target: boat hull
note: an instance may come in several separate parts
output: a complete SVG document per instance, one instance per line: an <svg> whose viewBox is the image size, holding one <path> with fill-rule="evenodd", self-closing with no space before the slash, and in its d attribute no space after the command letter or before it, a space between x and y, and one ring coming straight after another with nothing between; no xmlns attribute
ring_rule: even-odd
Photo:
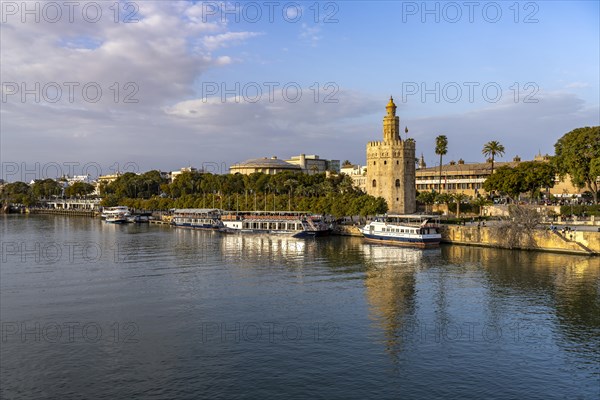
<svg viewBox="0 0 600 400"><path fill-rule="evenodd" d="M248 229L237 229L226 227L220 229L220 232L225 233L229 233L233 234L237 233L242 234L266 235L281 236L287 236L295 238L304 238L317 237L328 236L331 230L305 231L298 231L276 230L264 230L256 229L252 230Z"/></svg>
<svg viewBox="0 0 600 400"><path fill-rule="evenodd" d="M213 224L202 224L182 223L172 223L173 226L181 228L198 229L209 229L207 230L214 229L218 229L221 227Z"/></svg>
<svg viewBox="0 0 600 400"><path fill-rule="evenodd" d="M373 243L387 244L399 246L415 247L424 248L431 248L438 247L440 244L441 238L403 237L384 236L382 235L372 234L363 232L364 238L367 241Z"/></svg>
<svg viewBox="0 0 600 400"><path fill-rule="evenodd" d="M105 221L106 223L115 224L125 224L129 222L127 219L106 219Z"/></svg>

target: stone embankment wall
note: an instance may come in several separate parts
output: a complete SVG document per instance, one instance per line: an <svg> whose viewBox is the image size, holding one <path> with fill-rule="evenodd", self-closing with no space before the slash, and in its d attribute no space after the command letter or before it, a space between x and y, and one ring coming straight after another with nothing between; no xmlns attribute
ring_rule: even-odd
<svg viewBox="0 0 600 400"><path fill-rule="evenodd" d="M333 230L332 234L336 235L349 236L358 236L362 237L363 236L356 225L336 225L333 229Z"/></svg>
<svg viewBox="0 0 600 400"><path fill-rule="evenodd" d="M577 231L564 234L547 230L535 230L531 232L523 234L518 243L508 243L506 237L502 235L496 227L486 227L450 225L442 227L442 241L448 243L471 245L479 246L533 250L552 251L579 254L596 255L600 255L600 232L586 231Z"/></svg>

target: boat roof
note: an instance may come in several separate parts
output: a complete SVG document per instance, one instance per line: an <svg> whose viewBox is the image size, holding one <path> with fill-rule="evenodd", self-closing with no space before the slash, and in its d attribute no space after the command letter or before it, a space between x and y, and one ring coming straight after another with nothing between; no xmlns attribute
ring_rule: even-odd
<svg viewBox="0 0 600 400"><path fill-rule="evenodd" d="M435 215L417 214L387 214L382 216L386 217L390 217L408 219L428 219L439 218L439 215Z"/></svg>
<svg viewBox="0 0 600 400"><path fill-rule="evenodd" d="M311 213L306 211L223 211L223 213L228 214L242 214L246 215L250 214L255 215L308 215L306 214L315 215Z"/></svg>
<svg viewBox="0 0 600 400"><path fill-rule="evenodd" d="M174 209L173 212L176 213L198 214L201 214L212 213L220 211L219 209L215 208L203 208L197 209L199 208L190 208L188 209Z"/></svg>

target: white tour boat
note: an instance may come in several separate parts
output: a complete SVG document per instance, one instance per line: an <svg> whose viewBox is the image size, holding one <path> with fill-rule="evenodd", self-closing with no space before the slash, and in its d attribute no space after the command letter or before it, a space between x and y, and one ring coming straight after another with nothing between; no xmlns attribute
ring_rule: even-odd
<svg viewBox="0 0 600 400"><path fill-rule="evenodd" d="M312 237L328 235L331 231L329 226L323 222L321 216L313 215L307 212L300 212L286 211L276 212L248 211L225 211L221 217L222 222L225 228L221 230L226 233L252 233L278 235L286 235L298 238L301 237Z"/></svg>
<svg viewBox="0 0 600 400"><path fill-rule="evenodd" d="M220 209L175 209L173 212L173 216L171 220L171 224L177 227L193 228L200 229L218 229L223 227L220 218Z"/></svg>
<svg viewBox="0 0 600 400"><path fill-rule="evenodd" d="M122 214L125 214L126 217L129 217L131 214L129 208L126 206L117 206L115 207L104 207L101 214L101 218L105 219L106 218L110 216L114 216Z"/></svg>
<svg viewBox="0 0 600 400"><path fill-rule="evenodd" d="M421 247L434 247L439 246L441 239L441 235L439 231L439 217L428 215L401 215L391 214L389 215L379 216L363 227L359 229L367 241L381 243Z"/></svg>
<svg viewBox="0 0 600 400"><path fill-rule="evenodd" d="M123 213L111 213L106 216L105 221L106 223L121 224L128 223L129 214Z"/></svg>

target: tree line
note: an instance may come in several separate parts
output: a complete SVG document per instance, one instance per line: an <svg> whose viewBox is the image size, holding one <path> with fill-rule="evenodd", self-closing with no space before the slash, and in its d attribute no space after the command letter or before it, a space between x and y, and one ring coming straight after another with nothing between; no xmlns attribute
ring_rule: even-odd
<svg viewBox="0 0 600 400"><path fill-rule="evenodd" d="M218 175L193 171L182 172L172 183L163 178L158 171L150 171L140 175L127 173L101 188L103 206L124 205L138 209L205 208L219 208L231 210L298 211L306 211L338 217L357 215L364 216L385 213L388 206L383 198L375 198L354 187L351 177L344 175L336 175L328 176L324 173L310 175L298 172L283 172L272 175L257 172L249 175L236 174Z"/></svg>

